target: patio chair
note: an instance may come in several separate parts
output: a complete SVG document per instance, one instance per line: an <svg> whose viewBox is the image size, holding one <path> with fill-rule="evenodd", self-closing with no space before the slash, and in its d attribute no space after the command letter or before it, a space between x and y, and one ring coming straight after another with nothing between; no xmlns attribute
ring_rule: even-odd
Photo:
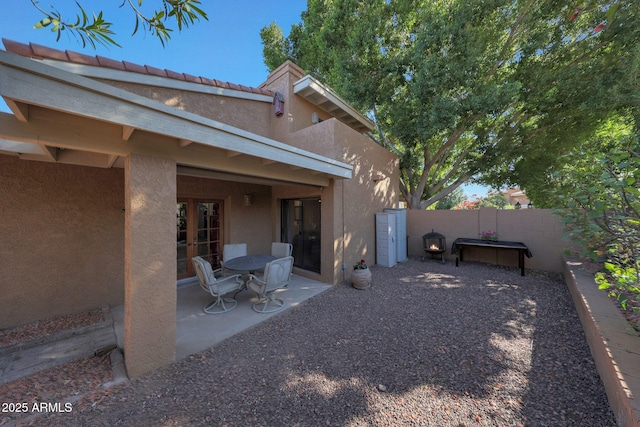
<svg viewBox="0 0 640 427"><path fill-rule="evenodd" d="M293 247L290 243L272 242L271 249L271 255L277 258L283 258L292 255L292 251Z"/></svg>
<svg viewBox="0 0 640 427"><path fill-rule="evenodd" d="M271 251L271 255L276 258L283 258L288 256L292 256L293 245L286 243L276 242L272 242ZM256 271L257 273L262 274L264 273L264 268Z"/></svg>
<svg viewBox="0 0 640 427"><path fill-rule="evenodd" d="M225 244L223 247L223 258L221 262L222 267L224 270L224 265L225 261L247 255L247 243L240 243L238 244ZM225 273L227 272L223 270Z"/></svg>
<svg viewBox="0 0 640 427"><path fill-rule="evenodd" d="M216 278L216 273L220 273L222 269L213 270L210 263L198 256L192 258L192 262L201 287L216 299L204 307L203 311L208 314L219 314L227 312L236 307L237 301L233 298L225 298L224 295L233 292L237 292L244 286L244 282L239 274L231 276Z"/></svg>
<svg viewBox="0 0 640 427"><path fill-rule="evenodd" d="M273 296L274 291L287 286L290 279L293 266L294 258L290 256L286 257L280 258L266 264L262 279L251 274L247 287L257 293L259 300L252 304L252 309L259 313L269 313L277 311L284 307L284 301Z"/></svg>

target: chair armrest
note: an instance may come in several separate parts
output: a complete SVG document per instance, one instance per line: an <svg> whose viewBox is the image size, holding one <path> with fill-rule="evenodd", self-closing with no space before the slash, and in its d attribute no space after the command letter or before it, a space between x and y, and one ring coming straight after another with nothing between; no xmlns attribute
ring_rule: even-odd
<svg viewBox="0 0 640 427"><path fill-rule="evenodd" d="M219 278L215 279L217 283L226 283L232 280L234 280L239 283L245 283L242 279L243 274L235 274L231 276L226 276Z"/></svg>
<svg viewBox="0 0 640 427"><path fill-rule="evenodd" d="M263 294L266 287L266 282L262 280L258 277L252 274L248 274L249 278L247 282L247 288L259 294Z"/></svg>
<svg viewBox="0 0 640 427"><path fill-rule="evenodd" d="M233 289L241 289L245 282L241 279L242 275L241 274L237 274L232 276L226 276L218 279L214 282L209 284L210 291L217 294L221 292L224 293L228 292ZM235 286L231 283L234 282L235 282ZM231 284L231 288L229 288L230 284ZM219 289L222 287L224 289Z"/></svg>

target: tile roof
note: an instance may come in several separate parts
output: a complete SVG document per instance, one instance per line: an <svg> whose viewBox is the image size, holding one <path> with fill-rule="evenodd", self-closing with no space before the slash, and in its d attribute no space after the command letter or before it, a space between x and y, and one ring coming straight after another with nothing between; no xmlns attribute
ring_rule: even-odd
<svg viewBox="0 0 640 427"><path fill-rule="evenodd" d="M79 64L113 69L137 73L206 85L252 93L273 96L273 92L265 89L261 89L202 77L198 77L184 73L180 73L173 71L164 69L160 69L147 65L134 64L127 61L119 61L98 55L92 56L67 50L63 51L31 43L25 44L3 38L2 41L5 47L6 51L26 57L37 59L49 59Z"/></svg>

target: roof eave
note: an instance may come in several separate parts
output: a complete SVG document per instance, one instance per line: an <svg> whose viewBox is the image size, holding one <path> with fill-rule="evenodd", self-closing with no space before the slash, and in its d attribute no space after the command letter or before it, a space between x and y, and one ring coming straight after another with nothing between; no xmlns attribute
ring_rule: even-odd
<svg viewBox="0 0 640 427"><path fill-rule="evenodd" d="M350 165L284 144L195 114L180 110L121 89L55 68L34 60L0 50L0 95L10 100L20 103L36 105L53 110L119 125L123 127L123 134L131 135L134 130L141 130L203 145L243 153L270 161L286 164L292 167L306 169L315 174L325 174L333 178L351 178L353 169Z"/></svg>
<svg viewBox="0 0 640 427"><path fill-rule="evenodd" d="M373 122L352 107L329 88L318 81L308 74L294 83L294 93L302 97L330 114L360 133L364 133L371 132L375 126Z"/></svg>

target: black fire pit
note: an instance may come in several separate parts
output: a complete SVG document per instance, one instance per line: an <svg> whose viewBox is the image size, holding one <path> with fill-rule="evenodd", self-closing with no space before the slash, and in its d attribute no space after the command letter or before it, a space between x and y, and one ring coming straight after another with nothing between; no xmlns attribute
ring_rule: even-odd
<svg viewBox="0 0 640 427"><path fill-rule="evenodd" d="M423 242L423 248L425 252L425 256L422 257L423 263L429 254L434 258L439 255L440 259L443 264L445 263L444 253L446 250L446 240L445 236L441 234L436 232L432 228L432 232L426 234L422 236Z"/></svg>

